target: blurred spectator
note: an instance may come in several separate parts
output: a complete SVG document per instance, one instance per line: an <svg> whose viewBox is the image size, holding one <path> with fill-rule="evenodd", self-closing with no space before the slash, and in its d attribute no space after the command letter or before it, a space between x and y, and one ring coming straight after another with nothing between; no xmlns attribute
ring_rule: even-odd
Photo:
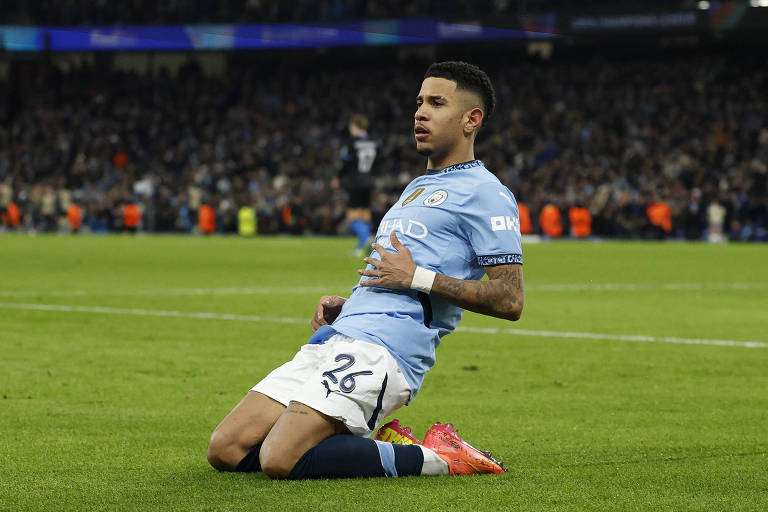
<svg viewBox="0 0 768 512"><path fill-rule="evenodd" d="M253 236L256 232L256 214L254 209L249 206L242 206L238 212L238 233L242 236Z"/></svg>
<svg viewBox="0 0 768 512"><path fill-rule="evenodd" d="M707 207L708 231L708 241L716 243L722 242L725 240L723 228L725 218L727 214L726 208L721 205L716 199Z"/></svg>

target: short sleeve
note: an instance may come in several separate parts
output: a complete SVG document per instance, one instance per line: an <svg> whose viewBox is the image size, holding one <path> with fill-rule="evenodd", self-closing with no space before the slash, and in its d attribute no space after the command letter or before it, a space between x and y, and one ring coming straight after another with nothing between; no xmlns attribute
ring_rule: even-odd
<svg viewBox="0 0 768 512"><path fill-rule="evenodd" d="M479 185L464 206L462 214L464 229L477 258L477 263L481 266L490 266L504 264L523 264L519 215L517 203L512 193L500 183L491 183Z"/></svg>

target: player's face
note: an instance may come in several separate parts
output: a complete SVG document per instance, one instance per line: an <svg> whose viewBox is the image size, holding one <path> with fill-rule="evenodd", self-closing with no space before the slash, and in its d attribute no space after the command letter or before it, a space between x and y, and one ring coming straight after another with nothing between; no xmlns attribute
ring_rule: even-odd
<svg viewBox="0 0 768 512"><path fill-rule="evenodd" d="M448 154L459 142L463 138L462 120L466 111L464 102L456 90L457 86L456 82L444 78L428 77L423 82L417 100L414 130L417 151L425 156Z"/></svg>

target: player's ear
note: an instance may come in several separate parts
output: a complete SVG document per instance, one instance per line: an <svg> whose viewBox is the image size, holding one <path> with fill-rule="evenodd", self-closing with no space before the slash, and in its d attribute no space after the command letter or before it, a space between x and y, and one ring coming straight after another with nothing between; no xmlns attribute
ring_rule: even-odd
<svg viewBox="0 0 768 512"><path fill-rule="evenodd" d="M474 132L478 130L482 124L484 116L483 110L478 107L474 107L465 114L464 119L464 131L467 136Z"/></svg>

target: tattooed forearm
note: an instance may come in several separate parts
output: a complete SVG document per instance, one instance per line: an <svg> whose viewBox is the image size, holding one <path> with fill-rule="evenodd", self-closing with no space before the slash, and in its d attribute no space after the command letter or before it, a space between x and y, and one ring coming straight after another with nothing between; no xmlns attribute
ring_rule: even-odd
<svg viewBox="0 0 768 512"><path fill-rule="evenodd" d="M438 274L433 285L432 292L465 309L482 314L513 320L519 319L523 309L524 297L522 271L522 266L517 264L486 267L489 281L477 281L456 279L442 274Z"/></svg>

